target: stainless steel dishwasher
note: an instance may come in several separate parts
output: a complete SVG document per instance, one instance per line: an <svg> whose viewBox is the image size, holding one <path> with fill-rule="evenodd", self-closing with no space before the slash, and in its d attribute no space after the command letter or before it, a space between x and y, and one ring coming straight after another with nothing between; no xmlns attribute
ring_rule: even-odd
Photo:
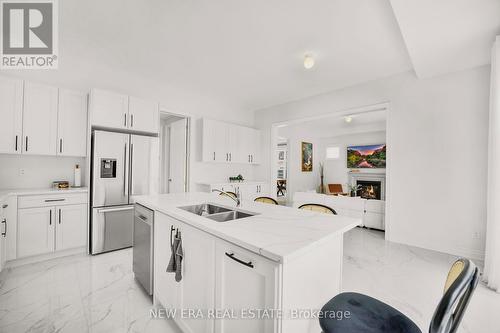
<svg viewBox="0 0 500 333"><path fill-rule="evenodd" d="M143 287L149 295L153 295L153 228L154 212L151 210L139 204L135 204L134 223L134 233L133 256L133 271L136 279Z"/></svg>

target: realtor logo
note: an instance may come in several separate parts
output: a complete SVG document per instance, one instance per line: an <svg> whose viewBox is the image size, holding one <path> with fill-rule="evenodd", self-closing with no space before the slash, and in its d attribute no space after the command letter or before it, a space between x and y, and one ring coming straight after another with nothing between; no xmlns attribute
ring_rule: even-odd
<svg viewBox="0 0 500 333"><path fill-rule="evenodd" d="M56 0L33 0L29 1L11 0L0 0L0 16L2 20L1 47L1 61L0 68L5 69L53 69L57 68L58 61L57 26L57 4Z"/></svg>

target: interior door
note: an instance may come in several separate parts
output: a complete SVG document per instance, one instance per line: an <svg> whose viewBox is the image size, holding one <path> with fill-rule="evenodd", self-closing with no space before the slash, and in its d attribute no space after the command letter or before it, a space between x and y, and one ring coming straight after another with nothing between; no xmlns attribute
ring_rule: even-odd
<svg viewBox="0 0 500 333"><path fill-rule="evenodd" d="M92 199L93 207L98 207L125 204L129 202L129 187L128 183L129 179L129 139L130 135L118 133L99 131L94 131L93 136L93 150L92 154L93 158L93 188Z"/></svg>
<svg viewBox="0 0 500 333"><path fill-rule="evenodd" d="M27 82L25 82L24 89L23 131L23 136L24 154L41 155L56 155L57 129L58 93L58 88Z"/></svg>
<svg viewBox="0 0 500 333"><path fill-rule="evenodd" d="M1 77L0 82L0 153L21 154L22 128L23 88L23 80L14 80Z"/></svg>
<svg viewBox="0 0 500 333"><path fill-rule="evenodd" d="M169 193L174 193L185 192L186 165L187 141L187 119L182 119L174 122L170 125L170 146L169 153L170 151L169 164Z"/></svg>
<svg viewBox="0 0 500 333"><path fill-rule="evenodd" d="M130 187L130 195L145 195L150 193L150 167L152 163L151 158L152 140L157 139L147 136L131 135L130 144Z"/></svg>
<svg viewBox="0 0 500 333"><path fill-rule="evenodd" d="M58 123L57 155L64 156L86 156L87 152L86 142L87 140L87 94L81 92L64 89L60 89L59 94Z"/></svg>

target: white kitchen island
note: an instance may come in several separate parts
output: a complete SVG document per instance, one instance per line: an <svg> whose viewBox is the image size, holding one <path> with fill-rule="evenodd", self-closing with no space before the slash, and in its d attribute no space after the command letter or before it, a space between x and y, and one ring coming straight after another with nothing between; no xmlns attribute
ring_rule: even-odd
<svg viewBox="0 0 500 333"><path fill-rule="evenodd" d="M164 309L175 309L174 320L184 332L251 333L277 332L290 333L321 332L316 313L331 298L340 292L341 286L343 246L343 234L360 223L360 219L330 215L280 206L244 201L238 209L232 200L226 197L208 193L182 193L137 197L136 202L155 211L154 228L154 302ZM179 208L204 203L208 203L253 214L254 216L223 222L218 222ZM182 281L176 282L174 273L167 273L166 269L171 255L170 234L181 231L184 256L182 263Z"/></svg>

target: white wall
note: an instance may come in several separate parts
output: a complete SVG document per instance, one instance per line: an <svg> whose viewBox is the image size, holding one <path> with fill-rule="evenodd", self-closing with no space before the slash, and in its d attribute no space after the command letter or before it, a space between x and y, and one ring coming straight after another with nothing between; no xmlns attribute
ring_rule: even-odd
<svg viewBox="0 0 500 333"><path fill-rule="evenodd" d="M412 72L374 81L302 100L269 108L256 112L256 125L266 132L262 147L265 160L256 175L269 179L270 129L273 123L306 117L389 101L391 106L388 115L388 152L390 156L388 193L389 197L388 234L390 240L445 252L482 258L484 251L486 205L487 140L489 84L489 65L479 68L430 79L418 80Z"/></svg>
<svg viewBox="0 0 500 333"><path fill-rule="evenodd" d="M373 132L359 133L320 139L320 143L319 147L321 159L324 161L324 166L325 186L330 183L342 184L344 191L348 191L347 185L348 181L348 173L351 169L347 169L347 146L360 145L381 144L386 143L386 131L378 131ZM340 153L338 159L326 159L326 147L333 146L339 147ZM362 169L362 172L367 173L373 172L378 173L385 173L386 169Z"/></svg>
<svg viewBox="0 0 500 333"><path fill-rule="evenodd" d="M67 157L20 155L10 155L0 154L0 189L7 189L45 188L52 186L52 181L61 180L68 180L72 186L74 182L74 168L77 163L81 166L82 186L87 184L85 177L85 158L79 158ZM24 175L20 175L20 169L24 169Z"/></svg>

